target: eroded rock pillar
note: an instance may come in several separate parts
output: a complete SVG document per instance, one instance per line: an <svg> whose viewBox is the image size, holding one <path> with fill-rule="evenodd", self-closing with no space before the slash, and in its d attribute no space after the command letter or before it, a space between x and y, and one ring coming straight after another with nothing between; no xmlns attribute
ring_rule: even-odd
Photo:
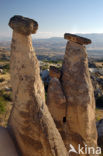
<svg viewBox="0 0 103 156"><path fill-rule="evenodd" d="M67 103L66 104L66 120L67 124L66 125L68 129L68 135L67 133L68 141L68 147L66 148L69 148L71 143L75 148L77 151L78 149L78 144L80 144L83 148L86 144L88 148L89 147L96 147L97 143L97 136L95 118L95 103L93 87L91 81L89 72L88 67L88 59L86 49L84 45L91 43L92 42L88 39L84 38L74 35L70 34L66 34L65 33L64 38L70 41L67 42L66 49L63 63L62 76L62 84ZM90 155L94 154L92 153L92 151Z"/></svg>
<svg viewBox="0 0 103 156"><path fill-rule="evenodd" d="M78 147L80 144L80 147L84 147L84 151L83 149L84 155L93 155L93 153L91 150L90 154L87 151L87 154L85 152L85 144L87 148L90 147L94 147L94 150L96 150L97 142L97 136L95 118L95 106L94 93L92 85L88 68L88 59L86 49L84 45L90 44L91 40L71 34L66 34L65 33L64 38L70 41L67 42L62 68L62 69L60 77L57 76L57 74L51 74L52 78L49 85L48 89L47 102L49 109L53 117L57 127L62 137L66 147L68 151L71 149L71 145L76 149L77 153L73 152L70 153L70 155L74 156L78 155ZM82 155L82 154L81 152L80 155Z"/></svg>
<svg viewBox="0 0 103 156"><path fill-rule="evenodd" d="M14 16L14 17L10 19L9 25L13 30L13 35L11 47L11 61L10 59L11 67L11 81L12 89L13 103L13 107L9 120L8 127L17 143L21 152L23 156L66 156L67 152L65 146L59 133L57 129L45 103L45 96L44 87L40 77L40 71L38 61L32 46L31 34L36 32L38 25L36 21L20 16Z"/></svg>

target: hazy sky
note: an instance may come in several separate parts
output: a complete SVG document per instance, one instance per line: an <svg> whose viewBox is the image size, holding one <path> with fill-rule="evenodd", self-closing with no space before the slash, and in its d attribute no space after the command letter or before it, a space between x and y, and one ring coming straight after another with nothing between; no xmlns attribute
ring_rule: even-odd
<svg viewBox="0 0 103 156"><path fill-rule="evenodd" d="M0 0L0 36L10 36L12 32L8 26L8 22L10 18L14 15L21 15L35 19L39 24L39 29L37 33L36 37L44 37L59 36L63 36L64 32L79 33L103 33L103 0Z"/></svg>

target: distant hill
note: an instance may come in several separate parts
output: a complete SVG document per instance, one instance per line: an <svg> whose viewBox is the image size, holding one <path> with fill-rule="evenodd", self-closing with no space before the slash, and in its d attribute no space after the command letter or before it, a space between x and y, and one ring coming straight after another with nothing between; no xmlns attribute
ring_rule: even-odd
<svg viewBox="0 0 103 156"><path fill-rule="evenodd" d="M41 39L33 39L33 44L35 48L37 53L64 53L66 45L66 41L67 42L64 38L60 37L51 37L53 38ZM80 36L86 37L92 40L92 44L91 44L87 46L88 53L89 55L93 55L97 56L95 55L103 56L103 33L97 34L99 33L95 33L91 34L76 34ZM10 48L10 40L11 40L10 38L6 38L0 37L0 47Z"/></svg>
<svg viewBox="0 0 103 156"><path fill-rule="evenodd" d="M38 52L45 52L43 51L48 52L64 52L64 49L66 44L66 40L65 40L61 37L52 37L54 38L42 39L35 39L33 40L33 44L35 48Z"/></svg>
<svg viewBox="0 0 103 156"><path fill-rule="evenodd" d="M63 39L65 38L59 37L52 37L54 38L44 39L38 39L33 41L33 43L38 49L38 46L42 46L43 44L43 46L51 48L51 50L55 48L56 48L57 51L59 50L60 48L61 49L65 46L66 42L67 41ZM99 34L93 33L95 34L76 34L87 38L88 38L92 40L92 44L88 45L87 48L87 49L92 50L103 50L103 33ZM59 48L58 50L57 50L57 48Z"/></svg>
<svg viewBox="0 0 103 156"><path fill-rule="evenodd" d="M86 47L90 50L103 50L103 33L97 34L98 33L94 33L92 34L78 34L78 35L86 37L92 40L92 44L91 44Z"/></svg>

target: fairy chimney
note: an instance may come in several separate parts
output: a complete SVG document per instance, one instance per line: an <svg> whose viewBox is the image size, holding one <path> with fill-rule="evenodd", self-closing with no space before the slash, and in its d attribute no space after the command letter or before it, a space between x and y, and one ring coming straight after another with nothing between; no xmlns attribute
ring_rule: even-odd
<svg viewBox="0 0 103 156"><path fill-rule="evenodd" d="M83 148L86 144L89 147L95 147L96 149L97 143L97 136L95 120L95 106L94 93L92 85L88 68L88 59L86 49L84 45L90 44L91 40L76 35L70 34L66 34L65 33L64 38L70 41L67 42L62 69L62 73L60 81L56 79L53 78L50 82L48 90L47 102L49 109L60 132L64 142L67 149L68 150L70 149L70 145L73 145L78 152L78 147L79 143ZM62 101L57 95L58 92L62 92L62 97L61 95ZM70 155L74 154L73 156L78 154L72 153ZM58 111L56 113L56 111L58 107ZM65 102L62 100L65 99ZM61 105L62 107L62 112L61 109ZM92 151L91 154L89 155L92 155Z"/></svg>
<svg viewBox="0 0 103 156"><path fill-rule="evenodd" d="M38 61L36 55L32 46L31 34L36 33L36 32L38 28L38 23L35 21L31 19L20 16L15 16L10 19L9 25L13 30L13 34L11 48L11 58L10 62L11 74L12 96L13 102L13 109L12 109L8 124L8 128L16 142L23 156L66 156L67 152L65 146L59 133L45 103L45 96L44 87L42 81L40 77L40 71Z"/></svg>
<svg viewBox="0 0 103 156"><path fill-rule="evenodd" d="M67 42L66 48L63 65L62 78L62 84L67 103L66 104L67 106L66 115L68 131L68 148L71 143L77 149L78 144L82 145L80 146L85 146L85 144L89 147L96 147L97 143L97 136L95 118L95 103L93 87L91 81L88 66L88 59L86 49L84 45L90 44L91 40L85 38L70 34L66 34L65 33L64 38L70 41Z"/></svg>

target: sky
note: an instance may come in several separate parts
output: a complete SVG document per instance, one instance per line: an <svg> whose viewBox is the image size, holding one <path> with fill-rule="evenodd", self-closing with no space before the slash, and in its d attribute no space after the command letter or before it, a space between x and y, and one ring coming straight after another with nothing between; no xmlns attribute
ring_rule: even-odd
<svg viewBox="0 0 103 156"><path fill-rule="evenodd" d="M2 36L6 37L11 36L12 32L12 31L8 25L9 20L12 16L16 15L20 15L31 18L37 21L39 25L39 28L36 35L32 35L37 38L44 38L58 36L63 36L65 32L70 33L103 33L103 0L0 0L0 36Z"/></svg>

